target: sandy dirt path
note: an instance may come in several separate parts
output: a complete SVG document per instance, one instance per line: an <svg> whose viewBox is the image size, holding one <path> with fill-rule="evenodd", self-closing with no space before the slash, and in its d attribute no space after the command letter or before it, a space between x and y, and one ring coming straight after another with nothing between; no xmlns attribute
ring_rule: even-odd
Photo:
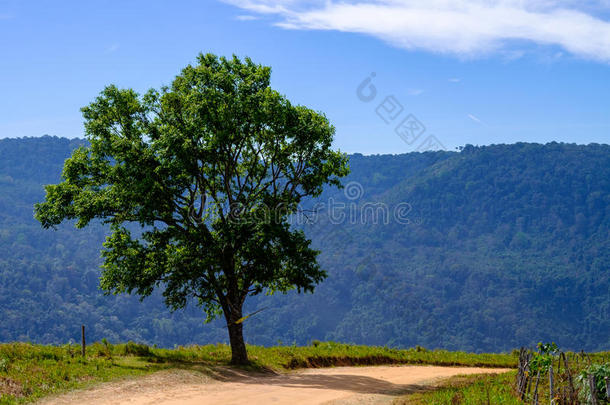
<svg viewBox="0 0 610 405"><path fill-rule="evenodd" d="M429 388L444 378L462 374L501 373L509 370L461 367L414 366L375 366L371 367L343 367L301 370L283 374L268 374L250 373L224 368L205 373L183 370L166 370L140 378L108 383L43 400L40 404L51 405L110 405L121 404L142 405L146 404L181 405L222 404L243 405L266 404L379 404L390 403L396 396Z"/></svg>

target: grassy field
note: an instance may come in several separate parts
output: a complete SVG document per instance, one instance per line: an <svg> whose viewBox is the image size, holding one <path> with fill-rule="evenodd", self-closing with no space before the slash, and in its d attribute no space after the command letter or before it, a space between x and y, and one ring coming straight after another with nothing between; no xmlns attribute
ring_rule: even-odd
<svg viewBox="0 0 610 405"><path fill-rule="evenodd" d="M26 403L44 396L86 386L95 383L130 376L135 376L169 368L187 368L197 365L214 366L227 365L230 359L230 348L224 344L181 347L174 349L162 349L132 343L112 345L106 342L87 345L87 356L82 358L79 345L48 346L19 343L0 344L0 405ZM475 354L418 348L401 350L379 347L349 345L331 342L315 342L310 347L280 346L268 348L250 345L248 349L252 364L249 368L255 370L268 369L276 371L299 368L351 365L399 364L417 364L495 367L515 367L518 359L512 354Z"/></svg>
<svg viewBox="0 0 610 405"><path fill-rule="evenodd" d="M393 405L440 405L445 404L449 405L458 404L492 404L515 405L523 404L515 397L513 388L515 379L515 372L494 375L482 374L478 375L458 376L449 379L440 385L437 389L426 392L407 395L394 401Z"/></svg>
<svg viewBox="0 0 610 405"><path fill-rule="evenodd" d="M443 382L433 390L414 394L410 394L396 400L393 405L420 405L431 404L438 405L477 404L503 404L512 405L523 404L516 396L516 370L507 373L492 375L478 375L458 376L447 380ZM565 352L570 362L573 378L576 379L578 374L590 364L610 364L610 352L582 353ZM550 403L548 372L542 376L539 382L539 403ZM555 389L565 387L565 374L555 373Z"/></svg>

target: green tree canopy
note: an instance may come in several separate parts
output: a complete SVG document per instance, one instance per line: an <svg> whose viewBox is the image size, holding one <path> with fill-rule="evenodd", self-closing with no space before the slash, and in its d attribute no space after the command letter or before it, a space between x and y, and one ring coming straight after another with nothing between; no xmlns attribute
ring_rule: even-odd
<svg viewBox="0 0 610 405"><path fill-rule="evenodd" d="M104 244L101 286L108 293L136 293L145 298L156 288L163 288L166 304L173 309L183 308L191 298L206 311L208 320L224 312L229 334L234 363L247 363L247 355L242 333L243 307L246 296L295 288L310 292L326 275L316 261L317 252L302 232L291 227L289 220L303 198L320 195L325 184L340 186L339 178L348 174L347 157L331 148L334 130L325 116L302 106L294 106L283 96L270 88L270 68L255 64L250 59L228 58L200 54L196 65L186 67L170 86L148 91L143 97L132 90L108 86L95 101L83 109L88 146L78 148L65 163L60 184L46 186L46 200L36 206L36 217L46 229L67 220L76 220L76 227L83 228L96 218L110 224L112 232Z"/></svg>

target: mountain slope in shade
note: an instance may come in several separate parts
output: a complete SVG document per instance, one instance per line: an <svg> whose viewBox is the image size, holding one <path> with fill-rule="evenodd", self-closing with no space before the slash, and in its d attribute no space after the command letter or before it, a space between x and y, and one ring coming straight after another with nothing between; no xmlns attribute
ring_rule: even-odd
<svg viewBox="0 0 610 405"><path fill-rule="evenodd" d="M476 351L500 351L541 341L555 341L564 348L594 350L610 348L610 146L593 144L585 146L554 143L465 147L460 153L435 152L374 156L351 155L352 173L344 180L345 190L328 189L319 199L302 204L304 209L318 207L318 215L295 218L295 226L302 227L321 251L320 261L330 276L312 295L290 294L249 299L248 311L267 308L245 322L246 340L259 344L303 344L313 339L331 339L349 342L407 347L417 345ZM227 341L226 332L220 320L204 326L202 313L196 306L171 314L163 306L159 293L141 302L135 297L105 296L97 290L99 253L105 230L100 226L75 231L68 223L57 231L44 231L32 217L33 204L44 197L42 185L58 181L64 159L83 141L45 137L0 140L0 341L25 340L46 343L63 343L78 336L80 323L88 325L90 339L132 340L167 345Z"/></svg>

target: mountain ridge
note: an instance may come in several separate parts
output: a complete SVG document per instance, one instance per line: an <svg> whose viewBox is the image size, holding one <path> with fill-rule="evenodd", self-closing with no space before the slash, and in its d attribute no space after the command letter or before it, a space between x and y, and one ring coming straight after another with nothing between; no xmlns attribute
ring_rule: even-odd
<svg viewBox="0 0 610 405"><path fill-rule="evenodd" d="M411 206L403 224L392 218L387 224L346 220L336 223L323 211L313 223L299 223L321 252L320 263L330 274L313 295L293 294L254 298L247 306L248 312L270 307L245 322L245 337L251 343L269 345L281 342L304 344L313 339L333 339L347 342L405 347L418 345L475 351L499 351L552 339L565 348L599 350L610 347L610 280L610 145L552 143L544 144L519 143L510 145L466 146L459 152L431 152L396 155L350 155L351 174L343 181L346 187L351 183L361 195L348 195L346 190L329 189L309 204L333 202L360 210L367 203L386 204L389 213L401 203ZM0 341L27 340L43 343L63 343L78 336L80 323L87 324L91 339L130 340L167 345L227 341L221 321L203 326L203 314L195 306L173 314L164 309L158 293L140 303L137 297L105 296L97 289L99 254L105 231L100 225L76 231L67 223L54 232L44 230L32 218L33 205L45 196L41 185L58 181L64 158L84 140L50 137L0 139L0 311L4 317L0 330Z"/></svg>

